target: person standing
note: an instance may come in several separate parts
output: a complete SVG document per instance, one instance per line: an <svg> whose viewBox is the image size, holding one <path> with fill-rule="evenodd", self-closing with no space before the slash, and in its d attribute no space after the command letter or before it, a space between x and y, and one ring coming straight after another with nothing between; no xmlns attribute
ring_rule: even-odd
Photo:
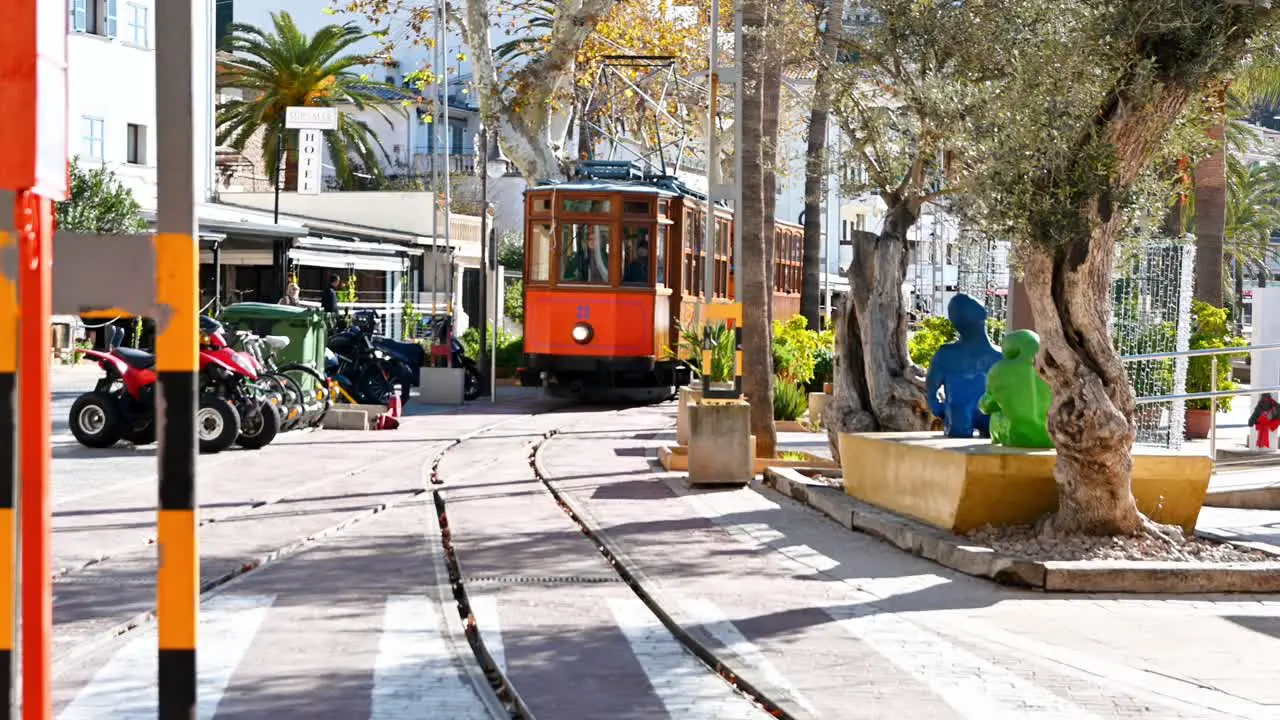
<svg viewBox="0 0 1280 720"><path fill-rule="evenodd" d="M329 278L329 286L324 290L321 300L322 309L326 312L331 313L339 313L337 291L341 284L341 277L336 273L332 273Z"/></svg>
<svg viewBox="0 0 1280 720"><path fill-rule="evenodd" d="M291 306L301 306L300 295L300 288L297 283L290 282L286 288L285 297L280 300L279 304Z"/></svg>

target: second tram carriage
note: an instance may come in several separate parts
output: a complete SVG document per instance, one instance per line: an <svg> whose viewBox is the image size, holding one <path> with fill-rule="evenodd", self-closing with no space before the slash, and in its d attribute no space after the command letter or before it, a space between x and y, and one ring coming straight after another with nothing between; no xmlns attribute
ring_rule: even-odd
<svg viewBox="0 0 1280 720"><path fill-rule="evenodd" d="M672 355L680 343L679 328L692 322L696 306L705 298L705 262L713 262L714 298L727 302L734 297L733 246L733 211L717 205L714 243L705 243L707 199L669 177L641 177L629 164L591 163L572 181L531 187L525 192L524 235L524 384L546 384L549 392L575 397L614 392L630 397L665 398L690 380L688 367ZM799 311L803 242L803 227L779 221L775 226L774 249L773 316L788 317Z"/></svg>

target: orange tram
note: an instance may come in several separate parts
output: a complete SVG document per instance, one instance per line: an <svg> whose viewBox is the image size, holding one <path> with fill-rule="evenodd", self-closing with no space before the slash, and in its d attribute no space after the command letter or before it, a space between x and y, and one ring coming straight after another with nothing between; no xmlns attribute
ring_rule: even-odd
<svg viewBox="0 0 1280 720"><path fill-rule="evenodd" d="M732 209L716 205L715 239L709 256L706 240L706 197L668 176L643 176L630 163L582 162L574 179L531 187L525 192L524 237L524 367L521 372L522 385L545 385L549 394L577 399L663 400L691 381L689 367L673 355L680 344L679 327L690 325L705 293L705 262L713 262L714 298L727 302L734 297ZM775 226L774 317L789 317L798 312L802 273L803 227L779 221Z"/></svg>

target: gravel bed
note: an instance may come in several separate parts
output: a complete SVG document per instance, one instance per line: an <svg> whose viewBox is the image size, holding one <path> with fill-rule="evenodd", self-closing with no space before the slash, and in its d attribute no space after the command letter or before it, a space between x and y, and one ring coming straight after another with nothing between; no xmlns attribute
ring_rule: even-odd
<svg viewBox="0 0 1280 720"><path fill-rule="evenodd" d="M1159 525L1165 537L1154 537L1150 535L1098 537L1090 536L1039 534L1034 526L988 527L969 532L966 536L971 541L1008 555L1040 561L1117 560L1148 561L1185 561L1224 563L1247 563L1280 560L1266 553L1198 537L1186 538L1179 526Z"/></svg>

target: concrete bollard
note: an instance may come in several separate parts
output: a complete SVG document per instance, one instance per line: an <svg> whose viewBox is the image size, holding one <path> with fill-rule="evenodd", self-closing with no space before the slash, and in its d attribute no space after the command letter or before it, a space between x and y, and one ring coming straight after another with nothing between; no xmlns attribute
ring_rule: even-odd
<svg viewBox="0 0 1280 720"><path fill-rule="evenodd" d="M678 409L676 431L676 440L678 445L688 446L690 441L689 422L689 408L701 401L702 391L685 385L679 389Z"/></svg>
<svg viewBox="0 0 1280 720"><path fill-rule="evenodd" d="M812 425L819 425L831 396L827 393L821 393L815 392L809 393L808 406L808 417Z"/></svg>
<svg viewBox="0 0 1280 720"><path fill-rule="evenodd" d="M689 406L689 480L691 485L747 485L753 477L753 462L754 450L750 428L750 405L743 400L728 404L698 404Z"/></svg>

